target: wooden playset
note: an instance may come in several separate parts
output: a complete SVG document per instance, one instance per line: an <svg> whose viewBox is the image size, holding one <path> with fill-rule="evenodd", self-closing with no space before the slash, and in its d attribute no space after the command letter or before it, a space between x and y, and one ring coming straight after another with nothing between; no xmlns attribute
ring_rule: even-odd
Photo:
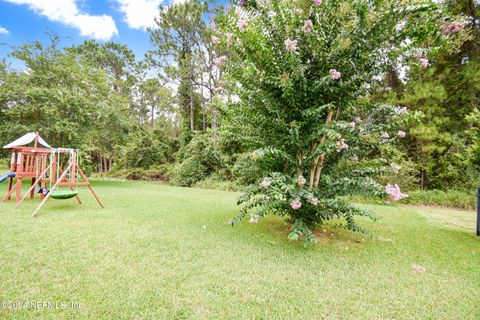
<svg viewBox="0 0 480 320"><path fill-rule="evenodd" d="M8 184L7 193L1 202L9 200L15 192L16 203L16 210L28 196L32 199L38 192L41 201L39 205L32 214L34 218L49 198L58 199L69 199L75 197L78 203L82 203L79 195L78 186L87 186L100 206L104 207L79 165L78 150L66 148L53 148L40 137L38 133L31 132L5 146L4 149L11 149L10 172L0 176L0 182L8 179ZM30 188L22 197L22 183L24 179L31 179ZM61 187L69 188L65 190L60 190ZM33 142L33 147L27 146Z"/></svg>

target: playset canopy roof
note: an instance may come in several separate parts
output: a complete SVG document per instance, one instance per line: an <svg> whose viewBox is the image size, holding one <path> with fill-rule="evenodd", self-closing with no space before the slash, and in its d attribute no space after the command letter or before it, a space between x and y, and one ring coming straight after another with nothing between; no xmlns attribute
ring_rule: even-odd
<svg viewBox="0 0 480 320"><path fill-rule="evenodd" d="M3 147L3 149L11 149L15 147L25 146L29 144L35 140L37 136L38 135L34 132L30 132ZM38 137L38 143L39 143L43 146L48 148L52 148L44 139L39 136Z"/></svg>

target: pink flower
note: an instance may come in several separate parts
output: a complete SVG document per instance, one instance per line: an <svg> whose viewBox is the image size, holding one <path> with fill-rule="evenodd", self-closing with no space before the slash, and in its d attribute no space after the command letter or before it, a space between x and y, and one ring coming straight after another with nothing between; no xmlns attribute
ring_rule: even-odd
<svg viewBox="0 0 480 320"><path fill-rule="evenodd" d="M400 188L397 184L393 185L387 184L385 188L385 190L386 194L390 196L390 199L394 201L398 201L404 198L408 197L408 194L403 194L400 189Z"/></svg>
<svg viewBox="0 0 480 320"><path fill-rule="evenodd" d="M404 138L406 136L406 132L404 131L400 131L402 130L398 131L397 135L401 138Z"/></svg>
<svg viewBox="0 0 480 320"><path fill-rule="evenodd" d="M359 124L363 122L362 118L358 117L356 117L354 121L355 121L356 124Z"/></svg>
<svg viewBox="0 0 480 320"><path fill-rule="evenodd" d="M430 67L430 64L428 60L429 59L424 58L420 58L422 59L419 59L419 66L424 69L428 67L429 65Z"/></svg>
<svg viewBox="0 0 480 320"><path fill-rule="evenodd" d="M286 50L292 53L296 53L297 47L297 40L286 39L284 42Z"/></svg>
<svg viewBox="0 0 480 320"><path fill-rule="evenodd" d="M223 91L224 90L223 87L217 87L214 89L214 93L219 94L221 94Z"/></svg>
<svg viewBox="0 0 480 320"><path fill-rule="evenodd" d="M442 33L445 34L449 34L459 32L463 30L465 28L466 24L465 22L460 21L456 21L449 24L447 24L443 26Z"/></svg>
<svg viewBox="0 0 480 320"><path fill-rule="evenodd" d="M239 19L237 25L238 27L240 32L244 32L245 30L246 21L243 19Z"/></svg>
<svg viewBox="0 0 480 320"><path fill-rule="evenodd" d="M306 20L304 23L303 28L302 26L302 30L304 33L308 33L311 32L313 28L313 24L311 20Z"/></svg>
<svg viewBox="0 0 480 320"><path fill-rule="evenodd" d="M270 178L266 177L265 177L261 183L261 187L266 188L264 189L268 189L270 186L272 182L272 180Z"/></svg>
<svg viewBox="0 0 480 320"><path fill-rule="evenodd" d="M389 134L386 132L382 132L381 137L382 135L382 138L386 139L390 138Z"/></svg>
<svg viewBox="0 0 480 320"><path fill-rule="evenodd" d="M219 67L223 66L228 59L226 56L219 56L221 57L214 58L213 61L216 66Z"/></svg>
<svg viewBox="0 0 480 320"><path fill-rule="evenodd" d="M453 22L450 26L450 32L452 33L459 32L463 30L465 26L465 24L464 22L460 22L456 21L458 22Z"/></svg>
<svg viewBox="0 0 480 320"><path fill-rule="evenodd" d="M312 0L312 3L316 5L320 5L322 2L322 0Z"/></svg>
<svg viewBox="0 0 480 320"><path fill-rule="evenodd" d="M349 148L348 144L345 143L345 138L344 140L343 138L339 140L336 145L336 150L337 152L341 152L343 149L347 149Z"/></svg>
<svg viewBox="0 0 480 320"><path fill-rule="evenodd" d="M332 69L329 71L331 79L334 80L339 80L341 78L342 74L335 69Z"/></svg>
<svg viewBox="0 0 480 320"><path fill-rule="evenodd" d="M349 125L351 128L355 128L356 124L356 123L357 122L353 121L349 123Z"/></svg>
<svg viewBox="0 0 480 320"><path fill-rule="evenodd" d="M415 55L415 58L418 60L422 58L423 56L423 52L420 50L418 50Z"/></svg>
<svg viewBox="0 0 480 320"><path fill-rule="evenodd" d="M290 202L290 207L291 205L292 209L297 210L301 208L302 204L300 200L299 199L295 199Z"/></svg>
<svg viewBox="0 0 480 320"><path fill-rule="evenodd" d="M212 35L211 40L214 45L218 45L220 42L218 37L214 36L213 37Z"/></svg>
<svg viewBox="0 0 480 320"><path fill-rule="evenodd" d="M240 0L239 5L241 7L245 7L246 5L246 0Z"/></svg>

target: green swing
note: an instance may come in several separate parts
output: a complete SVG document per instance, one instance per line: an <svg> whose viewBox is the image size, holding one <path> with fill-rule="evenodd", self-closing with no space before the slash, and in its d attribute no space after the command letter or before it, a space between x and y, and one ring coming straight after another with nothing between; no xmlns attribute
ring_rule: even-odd
<svg viewBox="0 0 480 320"><path fill-rule="evenodd" d="M70 199L79 195L79 194L78 190L56 190L52 192L50 192L50 196L51 198L59 200ZM57 181L59 178L59 170L57 170ZM58 152L58 158L56 159L60 159L60 149ZM78 160L78 153L77 155L77 162ZM53 173L51 167L51 173Z"/></svg>
<svg viewBox="0 0 480 320"><path fill-rule="evenodd" d="M68 190L58 190L60 191L56 191L52 192L50 197L54 199L62 200L65 199L69 199L79 195L79 193L78 191Z"/></svg>

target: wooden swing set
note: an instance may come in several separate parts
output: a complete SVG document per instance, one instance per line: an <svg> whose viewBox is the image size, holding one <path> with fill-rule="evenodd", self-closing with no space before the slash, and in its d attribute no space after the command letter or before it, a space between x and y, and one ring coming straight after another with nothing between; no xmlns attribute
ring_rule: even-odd
<svg viewBox="0 0 480 320"><path fill-rule="evenodd" d="M82 204L79 194L78 186L87 186L100 206L104 209L104 206L95 192L79 165L78 150L67 148L52 148L36 133L29 133L4 147L4 149L12 149L10 168L10 173L3 175L9 178L7 193L1 202L9 200L16 191L16 210L29 195L32 200L36 193L40 194L40 203L33 213L32 217L36 216L48 199L65 199L76 198L77 203ZM22 196L22 179L31 179L31 185L27 192ZM33 141L35 146L31 147L25 146ZM38 147L39 142L46 148ZM67 190L60 190L61 187L67 187ZM12 183L16 177L16 184Z"/></svg>

